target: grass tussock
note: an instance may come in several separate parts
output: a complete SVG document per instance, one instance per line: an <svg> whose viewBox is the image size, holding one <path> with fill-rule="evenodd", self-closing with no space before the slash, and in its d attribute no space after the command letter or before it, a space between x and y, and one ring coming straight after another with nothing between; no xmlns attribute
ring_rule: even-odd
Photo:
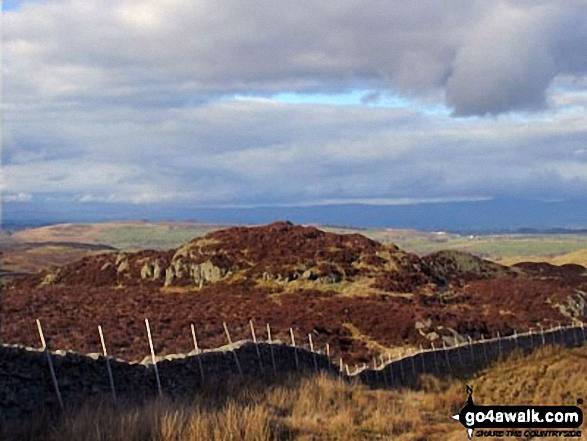
<svg viewBox="0 0 587 441"><path fill-rule="evenodd" d="M430 376L421 377L417 390L371 390L359 383L350 383L324 375L309 377L287 377L272 383L248 379L235 379L223 384L210 385L207 389L197 392L190 401L155 400L140 404L121 403L116 406L106 400L88 402L80 408L70 410L56 420L45 416L35 416L29 420L0 430L0 439L55 441L76 440L99 441L155 440L160 441L225 440L423 440L461 440L464 435L463 428L448 417L460 410L466 399L464 384L473 385L475 401L479 404L575 404L587 388L587 347L575 349L546 348L529 356L515 355L474 378L464 381L446 381Z"/></svg>

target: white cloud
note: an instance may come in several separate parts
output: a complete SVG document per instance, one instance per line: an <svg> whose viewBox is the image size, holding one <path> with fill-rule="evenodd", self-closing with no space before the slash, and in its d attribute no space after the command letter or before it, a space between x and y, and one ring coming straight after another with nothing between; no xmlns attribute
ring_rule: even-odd
<svg viewBox="0 0 587 441"><path fill-rule="evenodd" d="M10 193L3 196L3 200L6 202L28 202L32 200L32 195L27 193L21 193Z"/></svg>
<svg viewBox="0 0 587 441"><path fill-rule="evenodd" d="M73 201L146 204L188 201L205 205L311 204L319 202L364 201L392 203L473 200L506 195L559 198L582 196L587 189L586 155L582 154L587 140L587 31L581 18L587 13L585 2L466 1L376 2L368 4L347 0L336 2L211 1L120 1L66 0L28 3L5 15L6 144L4 175L5 193L41 196L60 194ZM343 106L292 104L269 98L294 92L402 98L400 108L363 105ZM448 116L452 108L460 117Z"/></svg>
<svg viewBox="0 0 587 441"><path fill-rule="evenodd" d="M6 15L7 74L20 79L13 96L21 102L58 97L65 100L125 101L139 105L189 102L190 97L207 97L228 92L260 92L349 89L357 86L381 91L396 90L418 94L434 94L445 89L447 102L460 114L482 114L542 106L550 81L561 75L584 77L587 72L587 32L581 19L587 12L587 5L583 1L531 2L501 0L493 2L475 1L372 2L368 5L352 0L316 4L310 0L280 4L267 0L217 2L212 0L183 1L125 0L116 2L64 0L28 4Z"/></svg>

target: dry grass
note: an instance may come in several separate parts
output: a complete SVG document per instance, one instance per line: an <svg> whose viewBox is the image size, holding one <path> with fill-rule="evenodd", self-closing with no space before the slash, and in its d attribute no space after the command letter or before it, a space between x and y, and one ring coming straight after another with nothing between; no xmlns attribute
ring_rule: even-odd
<svg viewBox="0 0 587 441"><path fill-rule="evenodd" d="M188 441L197 440L464 440L464 429L448 418L462 407L466 398L463 381L443 381L431 376L421 377L419 390L371 390L360 384L344 382L336 378L319 375L311 378L286 377L273 384L238 379L197 393L190 402L176 402L164 399L138 405L122 404L115 407L106 401L89 403L55 421L37 416L17 427L0 432L0 438L8 440L40 440L53 441L76 440L100 441L129 440ZM587 347L575 349L546 348L527 357L518 354L465 383L473 385L475 401L479 404L576 404L577 398L583 398L587 389Z"/></svg>

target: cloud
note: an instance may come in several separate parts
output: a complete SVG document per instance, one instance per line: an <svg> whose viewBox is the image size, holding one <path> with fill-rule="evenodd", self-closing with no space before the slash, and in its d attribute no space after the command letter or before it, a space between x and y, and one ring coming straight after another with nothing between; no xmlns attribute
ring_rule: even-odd
<svg viewBox="0 0 587 441"><path fill-rule="evenodd" d="M456 115L495 114L512 110L535 110L544 106L549 85L557 75L572 74L584 75L587 68L587 31L584 21L576 18L587 15L587 4L581 3L563 2L559 4L548 3L502 2L479 23L479 27L470 34L467 40L457 53L453 65L453 71L446 83L447 101L454 107Z"/></svg>
<svg viewBox="0 0 587 441"><path fill-rule="evenodd" d="M365 94L361 99L362 104L376 103L380 101L382 94L381 92L377 91L373 92L370 92Z"/></svg>
<svg viewBox="0 0 587 441"><path fill-rule="evenodd" d="M33 199L31 194L24 193L20 192L22 193L10 193L3 196L3 200L7 202L29 202Z"/></svg>
<svg viewBox="0 0 587 441"><path fill-rule="evenodd" d="M67 0L25 4L6 16L7 75L20 80L12 84L12 99L21 103L37 103L55 99L66 102L88 100L141 105L185 105L228 93L253 92L270 94L279 91L333 91L361 87L378 93L393 91L426 96L443 90L447 105L452 106L456 115L482 115L543 107L550 83L559 75L585 76L587 69L587 30L582 19L587 13L587 6L583 1L537 2L515 1L373 2L367 7L361 2L347 0L320 4L310 1L289 2L285 5L266 0L218 2L211 0L160 2L153 0L130 0L107 2Z"/></svg>
<svg viewBox="0 0 587 441"><path fill-rule="evenodd" d="M587 139L587 120L581 112L562 112L553 115L522 119L516 117L490 118L470 120L428 115L405 109L286 104L266 99L243 99L188 108L112 111L100 107L80 113L74 110L62 113L43 129L48 143L41 146L41 159L8 163L4 167L8 191L41 194L60 192L80 201L149 203L174 201L208 205L294 204L328 200L424 200L492 197L501 195L575 197L587 191L587 157L581 153ZM68 159L63 145L72 147L75 157ZM65 135L61 128L67 123L70 128ZM66 142L55 142L62 136Z"/></svg>
<svg viewBox="0 0 587 441"><path fill-rule="evenodd" d="M43 2L25 2L5 14L5 112L4 191L10 195L31 195L31 201L58 196L74 203L105 203L223 205L288 205L366 201L423 202L473 200L506 196L565 199L584 195L587 190L587 156L583 153L587 140L587 27L584 22L587 7L583 1L473 1L373 2L342 1L325 3L302 1L277 4L268 0L218 2L210 0L157 2L153 0L92 1L54 0ZM297 93L304 98L294 105L290 98Z"/></svg>

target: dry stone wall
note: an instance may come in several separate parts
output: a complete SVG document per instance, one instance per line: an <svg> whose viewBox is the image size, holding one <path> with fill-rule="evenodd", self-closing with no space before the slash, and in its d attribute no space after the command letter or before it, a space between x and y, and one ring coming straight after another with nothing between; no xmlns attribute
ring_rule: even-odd
<svg viewBox="0 0 587 441"><path fill-rule="evenodd" d="M215 384L235 375L262 376L280 375L298 370L309 372L315 370L339 372L324 355L278 343L270 344L266 343L236 342L234 350L217 350L204 352L199 355L191 354L164 357L157 362L157 369L164 394L174 398L184 397L201 387L203 381L209 384ZM3 345L0 349L0 421L21 417L41 409L52 411L59 409L59 403L51 376L46 352L31 348ZM111 394L106 358L99 356L89 356L76 353L58 351L50 354L62 400L66 407L76 406L89 397ZM158 392L154 366L149 362L131 363L109 359L117 397L138 400L156 396ZM237 367L235 353L239 361Z"/></svg>
<svg viewBox="0 0 587 441"><path fill-rule="evenodd" d="M362 369L356 373L362 381L374 387L382 387L406 385L413 385L421 374L430 374L442 377L450 376L457 377L466 377L487 367L495 361L506 357L514 351L521 351L528 353L547 345L561 345L567 347L572 347L584 345L587 339L587 328L583 326L556 327L543 332L531 332L504 337L473 342L447 348L438 348L434 350L425 350L409 356L383 364L373 369Z"/></svg>
<svg viewBox="0 0 587 441"><path fill-rule="evenodd" d="M174 398L187 396L202 385L202 381L212 385L235 375L268 376L297 371L327 371L345 378L358 378L372 387L391 387L414 384L423 373L441 376L466 376L485 368L497 359L505 357L516 349L528 352L546 345L553 344L571 347L586 344L586 327L562 327L538 333L525 334L464 344L456 347L427 350L396 360L392 360L370 369L351 369L350 376L343 372L324 355L278 343L269 343L236 342L233 350L215 350L202 353L170 356L160 359L157 363L163 393ZM59 404L50 373L47 352L19 346L2 345L0 349L0 420L16 419L40 410L58 411ZM50 354L62 399L66 407L77 405L89 397L111 394L106 358L59 351ZM158 391L154 366L148 362L132 363L109 359L118 398L138 400L156 396Z"/></svg>

